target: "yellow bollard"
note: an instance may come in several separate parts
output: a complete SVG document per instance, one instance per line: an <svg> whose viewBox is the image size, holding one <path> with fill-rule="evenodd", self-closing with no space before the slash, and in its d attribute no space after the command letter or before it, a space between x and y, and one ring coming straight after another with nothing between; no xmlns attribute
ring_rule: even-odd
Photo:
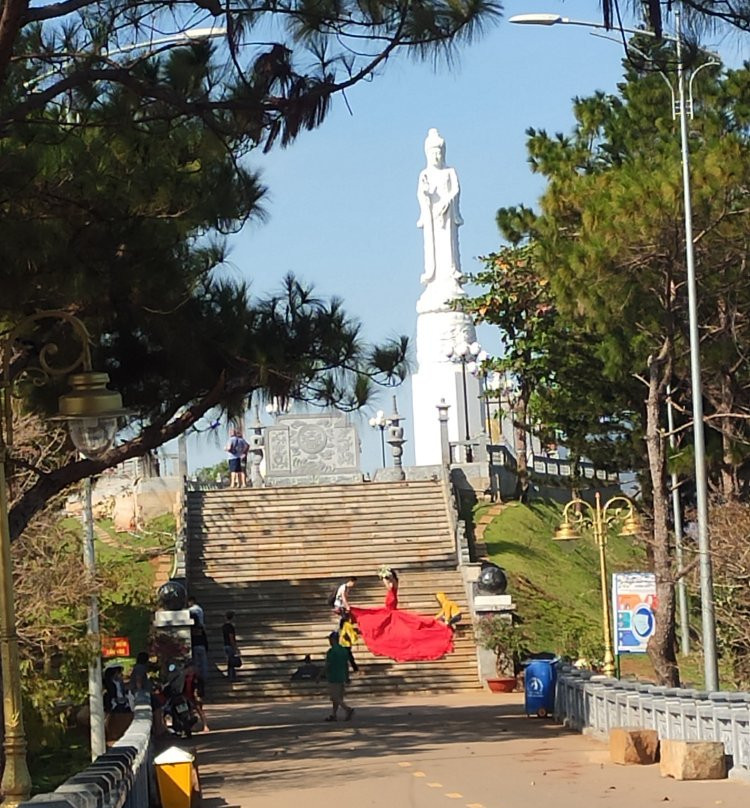
<svg viewBox="0 0 750 808"><path fill-rule="evenodd" d="M190 808L193 788L194 769L193 765L194 759L193 755L178 747L171 747L155 758L154 763L156 767L157 780L162 808Z"/></svg>

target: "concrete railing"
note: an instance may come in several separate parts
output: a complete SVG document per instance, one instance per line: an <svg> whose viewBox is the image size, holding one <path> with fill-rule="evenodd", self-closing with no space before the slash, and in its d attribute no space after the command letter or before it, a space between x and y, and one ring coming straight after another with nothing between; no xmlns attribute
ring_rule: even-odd
<svg viewBox="0 0 750 808"><path fill-rule="evenodd" d="M149 694L139 693L136 697L136 706L132 723L123 736L105 753L97 758L89 767L68 779L53 792L36 796L27 802L21 803L20 808L84 808L147 808L155 796L153 785L153 752L151 740L152 715Z"/></svg>
<svg viewBox="0 0 750 808"><path fill-rule="evenodd" d="M711 692L677 688L667 688L632 682L625 682L564 667L558 673L555 714L558 720L572 729L606 739L611 729L619 727L655 729L660 739L723 742L726 755L732 758L731 777L750 781L750 692Z"/></svg>

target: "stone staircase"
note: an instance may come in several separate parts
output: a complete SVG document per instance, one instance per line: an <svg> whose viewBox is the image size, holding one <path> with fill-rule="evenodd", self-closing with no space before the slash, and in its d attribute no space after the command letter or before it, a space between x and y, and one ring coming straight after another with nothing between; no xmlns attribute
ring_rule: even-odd
<svg viewBox="0 0 750 808"><path fill-rule="evenodd" d="M462 580L456 566L456 553L448 489L442 481L417 481L258 489L222 489L187 493L187 569L189 588L205 611L212 667L208 698L216 700L233 695L245 699L285 698L325 691L323 685L290 682L290 676L308 652L320 665L328 647L327 634L338 626L326 602L332 589L351 573L360 578L352 599L358 606L382 605L385 590L376 575L383 563L400 570L400 607L429 615L438 610L434 592L444 591L465 608L465 622L457 633L454 653L438 661L403 664L371 655L362 643L354 649L361 671L353 677L351 694L479 689L475 649ZM243 661L236 683L229 683L222 674L224 659L220 630L225 610L233 610Z"/></svg>

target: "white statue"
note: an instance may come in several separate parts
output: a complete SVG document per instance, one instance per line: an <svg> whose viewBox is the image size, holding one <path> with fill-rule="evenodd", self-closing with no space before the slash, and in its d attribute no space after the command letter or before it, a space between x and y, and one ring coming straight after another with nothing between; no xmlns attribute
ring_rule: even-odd
<svg viewBox="0 0 750 808"><path fill-rule="evenodd" d="M420 207L420 216L417 226L423 229L424 245L424 272L420 279L424 285L434 283L444 289L449 296L459 296L463 293L460 286L461 270L458 237L458 227L463 224L459 208L460 187L455 169L445 166L445 142L436 129L431 127L424 144L427 166L419 175L417 194Z"/></svg>

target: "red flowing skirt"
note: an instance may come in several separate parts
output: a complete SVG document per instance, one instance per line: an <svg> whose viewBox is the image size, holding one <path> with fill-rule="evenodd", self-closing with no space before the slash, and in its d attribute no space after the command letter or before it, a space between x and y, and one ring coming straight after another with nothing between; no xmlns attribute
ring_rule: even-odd
<svg viewBox="0 0 750 808"><path fill-rule="evenodd" d="M432 618L396 609L351 607L351 613L355 618L364 643L373 654L391 658L398 662L421 661L437 659L442 657L453 650L453 632L447 625Z"/></svg>

